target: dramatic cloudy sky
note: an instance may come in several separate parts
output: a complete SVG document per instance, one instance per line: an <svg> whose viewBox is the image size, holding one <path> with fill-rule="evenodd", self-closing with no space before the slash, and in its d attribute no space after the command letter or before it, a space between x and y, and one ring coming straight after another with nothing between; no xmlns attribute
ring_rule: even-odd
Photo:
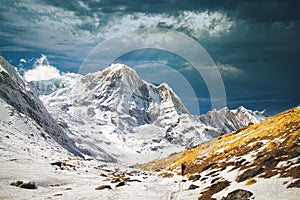
<svg viewBox="0 0 300 200"><path fill-rule="evenodd" d="M183 33L201 44L215 62L216 66L212 66L219 70L225 86L228 107L233 108L241 105L253 109L262 109L266 108L269 113L273 114L293 106L297 106L300 102L299 76L300 72L300 22L299 1L285 0L248 0L222 0L218 1L200 0L168 0L164 1L148 0L132 0L128 1L110 0L71 0L67 1L55 0L1 0L0 7L0 50L6 58L23 72L34 68L37 72L41 65L40 61L48 59L48 63L44 63L47 67L47 73L56 76L61 72L68 71L77 72L83 61L95 47L110 38L129 31L146 28L161 28ZM165 60L163 66L178 70L178 64L186 67L187 63L168 52L161 52L157 56L157 51L153 50L133 52L129 55L123 55L119 60L133 63L138 59L144 58L149 61ZM196 90L195 81L196 77L191 76L189 81L197 97L202 113L210 109L211 98L203 80L196 83L202 90ZM187 79L188 74L184 74L183 79ZM151 68L148 61L146 66ZM145 67L140 63L139 67ZM159 76L160 72L154 72ZM180 85L176 90L180 91Z"/></svg>

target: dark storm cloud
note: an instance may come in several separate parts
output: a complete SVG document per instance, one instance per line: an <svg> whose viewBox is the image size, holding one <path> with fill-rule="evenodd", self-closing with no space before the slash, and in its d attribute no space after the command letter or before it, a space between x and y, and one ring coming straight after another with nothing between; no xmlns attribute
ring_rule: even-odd
<svg viewBox="0 0 300 200"><path fill-rule="evenodd" d="M123 2L111 1L39 1L18 0L13 2L9 1L4 1L0 6L1 27L0 32L1 39L22 47L42 49L46 47L49 52L58 51L73 57L81 56L82 52L73 52L77 49L87 48L86 52L100 42L116 34L144 27L162 27L184 32L193 37L198 38L202 35L218 35L226 31L232 26L233 22L221 13L214 13L187 11L178 7L173 7L169 4L156 2L147 2L143 3L135 1ZM221 26L215 26L218 22Z"/></svg>
<svg viewBox="0 0 300 200"><path fill-rule="evenodd" d="M265 43L279 47L278 43L285 38L291 38L283 44L279 46L289 45L286 43L291 43L299 41L291 39L296 38L298 33L300 14L298 10L300 3L296 0L285 1L279 0L269 0L265 1L255 0L247 0L198 1L192 0L184 1L180 0L164 1L143 0L125 1L118 0L84 1L74 1L44 0L45 3L73 12L80 18L93 15L97 17L101 20L101 26L112 26L108 23L116 21L127 15L131 15L132 22L141 18L140 13L146 16L152 16L156 14L162 14L162 20L156 23L156 27L172 29L183 32L196 39L202 43L211 40L210 35L203 37L204 33L195 32L195 26L190 20L189 16L183 16L182 12L186 11L195 12L213 12L215 11L223 13L227 16L234 22L236 22L234 31L226 38L220 37L212 42L222 41L223 45L236 46L244 45L248 48L252 46L256 47ZM78 25L78 29L88 30L93 33L99 31L99 27L93 25L91 21ZM187 18L186 25L182 24L178 25L179 21L184 21L184 18ZM175 22L169 23L164 19L171 19ZM139 27L145 26L146 22ZM211 28L215 24L210 24Z"/></svg>
<svg viewBox="0 0 300 200"><path fill-rule="evenodd" d="M297 104L300 100L300 89L292 86L299 85L298 79L300 60L300 42L299 38L300 28L300 14L298 10L300 1L294 0L246 0L201 0L172 0L168 1L154 0L132 0L128 1L114 0L76 0L72 1L50 0L2 0L0 6L0 50L12 54L18 50L41 52L46 53L54 64L68 68L72 67L73 71L94 47L108 38L120 33L143 27L156 27L165 28L182 32L197 40L208 52L217 63L223 77L229 99L232 106L242 101L255 103L264 102L268 99L276 98L277 102L288 102L289 106ZM264 96L264 91L268 91L268 95ZM238 102L233 96L239 96ZM246 95L249 93L257 95Z"/></svg>
<svg viewBox="0 0 300 200"><path fill-rule="evenodd" d="M240 19L244 19L249 20L255 22L266 22L283 21L287 21L300 19L300 14L298 11L299 5L300 5L299 1L295 0L282 1L280 0L272 0L262 1L256 0L258 1L242 1L237 7L237 11L238 11L237 15Z"/></svg>
<svg viewBox="0 0 300 200"><path fill-rule="evenodd" d="M192 26L195 26L188 16L181 13L188 11L197 13L206 11L211 12L219 12L223 13L232 19L232 21L241 21L245 20L245 23L257 24L262 23L266 25L278 22L285 21L292 24L295 20L299 20L300 16L297 11L297 1L281 1L277 0L267 1L237 1L233 0L211 1L199 1L193 0L183 1L179 0L167 1L134 0L130 1L103 0L99 1L71 1L49 0L42 0L40 1L15 1L15 4L10 1L4 1L0 9L7 11L19 4L37 4L59 8L64 12L70 12L74 13L74 18L82 20L81 23L76 24L72 27L74 32L82 30L87 31L94 34L98 32L107 31L111 26L110 22L113 23L129 15L132 21L139 20L141 13L145 16L151 16L159 14L162 20L155 23L157 27L169 28L186 33L196 39L200 37L198 33L194 33ZM38 17L43 13L32 13L28 7L20 7L18 11L22 12L25 20L33 20L31 19L42 20ZM0 14L0 20L8 26L13 24ZM100 24L95 23L93 20L87 20L87 18L92 18L100 20ZM209 26L212 28L221 22L216 20L215 24L211 23ZM177 25L186 18L186 25ZM148 22L141 23L140 27L146 26ZM166 19L171 19L174 21L168 23ZM17 30L17 26L9 28ZM56 16L62 18L65 16ZM51 20L54 22L57 18ZM248 30L250 32L256 30ZM101 27L105 29L103 31Z"/></svg>
<svg viewBox="0 0 300 200"><path fill-rule="evenodd" d="M81 1L88 6L92 12L99 12L107 14L120 13L124 13L122 14L139 12L152 14L163 13L175 14L179 12L188 10L193 11L206 11L204 10L215 11L220 10L228 13L241 19L270 22L271 21L278 21L299 19L300 15L298 11L299 1L295 0L281 1L283 0L267 0L263 1L259 0L222 0L208 1L186 0L185 1L179 0L162 1L160 0L133 0L129 1L117 0L108 0L94 1L86 0L88 1ZM85 9L79 5L78 1L45 0L47 4L62 7L69 10L76 11L78 14L87 13Z"/></svg>

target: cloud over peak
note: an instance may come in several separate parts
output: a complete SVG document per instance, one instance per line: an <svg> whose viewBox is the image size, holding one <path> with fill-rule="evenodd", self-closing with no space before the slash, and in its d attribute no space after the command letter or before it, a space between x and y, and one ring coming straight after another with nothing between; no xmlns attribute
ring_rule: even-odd
<svg viewBox="0 0 300 200"><path fill-rule="evenodd" d="M60 76L60 71L55 67L50 65L48 61L46 56L42 54L41 57L42 58L36 59L36 60L34 64L33 69L30 69L24 72L24 79L29 82L31 81L48 80L55 78L59 78L61 75Z"/></svg>

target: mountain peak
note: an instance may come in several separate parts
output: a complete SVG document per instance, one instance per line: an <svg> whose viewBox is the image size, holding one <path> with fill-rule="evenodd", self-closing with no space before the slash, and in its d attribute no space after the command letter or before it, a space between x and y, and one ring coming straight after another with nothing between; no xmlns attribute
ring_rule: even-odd
<svg viewBox="0 0 300 200"><path fill-rule="evenodd" d="M116 74L120 75L127 74L131 74L137 77L138 77L138 76L135 70L129 67L124 64L116 63L117 64L112 64L107 68L102 71L103 76L104 75L111 74Z"/></svg>
<svg viewBox="0 0 300 200"><path fill-rule="evenodd" d="M172 91L171 87L166 83L162 83L156 87L158 88L156 89L161 89L162 90L166 89Z"/></svg>
<svg viewBox="0 0 300 200"><path fill-rule="evenodd" d="M236 109L238 113L239 112L245 112L250 111L248 109L243 106L241 106Z"/></svg>

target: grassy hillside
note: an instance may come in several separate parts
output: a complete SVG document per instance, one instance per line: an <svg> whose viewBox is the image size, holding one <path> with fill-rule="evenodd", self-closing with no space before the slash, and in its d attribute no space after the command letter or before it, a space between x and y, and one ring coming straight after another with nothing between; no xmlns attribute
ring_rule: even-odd
<svg viewBox="0 0 300 200"><path fill-rule="evenodd" d="M205 195L205 191L211 193L216 193L228 187L233 182L237 184L242 182L246 185L256 184L257 179L267 179L274 177L284 180L282 183L287 188L300 188L300 107L296 107L271 117L260 123L251 125L247 127L234 132L229 133L196 147L172 156L151 162L140 166L143 170L156 171L171 176L174 174L180 174L180 167L183 162L187 166L184 172L188 179L201 181L201 175L205 174L208 178L216 177L213 183L208 184L207 190L202 190L201 195L198 199L211 197L213 194ZM235 172L231 178L224 178L223 173ZM212 188L219 188L220 189L212 192Z"/></svg>

